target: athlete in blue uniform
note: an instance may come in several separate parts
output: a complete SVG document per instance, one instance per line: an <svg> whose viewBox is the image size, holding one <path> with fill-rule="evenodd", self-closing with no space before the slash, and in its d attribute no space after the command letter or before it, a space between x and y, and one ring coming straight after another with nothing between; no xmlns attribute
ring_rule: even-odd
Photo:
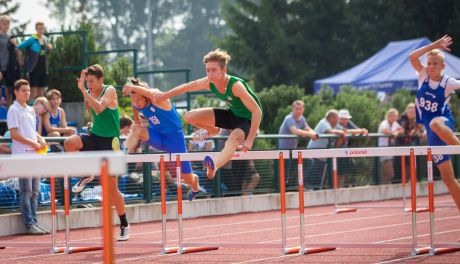
<svg viewBox="0 0 460 264"><path fill-rule="evenodd" d="M448 104L450 97L454 91L460 89L460 81L454 79L442 74L445 67L444 56L440 49L449 50L449 46L452 42L452 38L446 35L435 42L411 52L410 57L411 65L417 70L419 87L416 97L416 110L417 122L424 125L427 133L427 138L428 144L432 146L455 145L460 145L460 142L453 132L454 124L452 114ZM453 198L460 211L460 186L455 177L451 161L449 155L433 155L433 159L435 163L440 171L442 178ZM419 57L423 56L425 53L427 57L427 64L426 66L421 63Z"/></svg>
<svg viewBox="0 0 460 264"><path fill-rule="evenodd" d="M123 89L124 94L130 94L132 102L133 115L135 124L132 132L128 137L126 143L129 153L134 153L139 140L147 142L151 146L159 150L165 151L169 153L182 153L187 152L185 141L179 114L169 100L158 102L153 100L153 94L159 89L150 89L147 83L138 81L137 79L131 79L131 85L125 85ZM188 194L188 198L191 202L200 192L198 176L192 173L192 169L190 161L181 161L181 175L185 183L192 187ZM149 128L142 126L139 111L149 120Z"/></svg>

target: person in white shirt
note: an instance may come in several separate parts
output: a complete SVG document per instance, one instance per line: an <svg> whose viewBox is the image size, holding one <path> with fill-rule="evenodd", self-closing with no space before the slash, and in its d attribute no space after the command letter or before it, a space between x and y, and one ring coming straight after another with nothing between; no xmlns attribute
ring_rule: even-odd
<svg viewBox="0 0 460 264"><path fill-rule="evenodd" d="M21 79L14 83L14 92L16 99L10 108L7 115L7 122L12 140L12 155L24 155L31 150L36 151L44 148L46 145L44 138L39 135L36 130L36 115L32 107L27 105L30 95L30 86L27 80ZM39 235L48 233L47 231L38 226L37 216L38 196L40 185L40 177L35 178L19 178L19 185L20 190L19 195L19 200L21 212L26 228L26 232L30 234Z"/></svg>
<svg viewBox="0 0 460 264"><path fill-rule="evenodd" d="M386 113L386 118L380 124L378 129L378 133L384 134L389 137L379 137L378 142L378 146L381 147L394 146L396 137L400 134L404 133L404 131L397 121L399 114L397 110L391 107ZM394 176L393 156L386 156L384 157L380 157L380 183L384 184L391 183Z"/></svg>

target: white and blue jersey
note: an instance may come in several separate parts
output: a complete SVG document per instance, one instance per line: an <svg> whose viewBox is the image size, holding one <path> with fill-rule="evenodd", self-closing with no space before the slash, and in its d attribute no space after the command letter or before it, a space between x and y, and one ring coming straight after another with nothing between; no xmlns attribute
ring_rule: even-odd
<svg viewBox="0 0 460 264"><path fill-rule="evenodd" d="M53 127L58 128L56 127L61 127L60 112L60 108L58 108L57 111L57 113L55 117L53 116L51 112L50 111L49 123L50 121L50 126Z"/></svg>
<svg viewBox="0 0 460 264"><path fill-rule="evenodd" d="M429 79L425 69L424 68L419 77L419 89L418 89L415 102L416 106L416 115L417 123L424 124L427 134L428 145L433 146L442 146L447 145L439 136L430 129L430 122L436 118L442 118L446 126L447 126L453 130L454 124L452 113L448 104L450 97L454 90L460 88L460 84L454 79L447 76L442 76L440 81L436 82ZM436 165L438 165L445 161L450 160L450 155L433 155L433 159Z"/></svg>
<svg viewBox="0 0 460 264"><path fill-rule="evenodd" d="M157 107L151 102L149 105L141 109L137 108L133 105L133 107L142 113L149 121L149 125L148 129L149 135L149 139L147 143L151 146L159 150L165 151L169 153L183 153L187 152L182 126L179 115L174 106L169 110L165 110ZM181 161L181 173L191 173L192 170L190 161Z"/></svg>

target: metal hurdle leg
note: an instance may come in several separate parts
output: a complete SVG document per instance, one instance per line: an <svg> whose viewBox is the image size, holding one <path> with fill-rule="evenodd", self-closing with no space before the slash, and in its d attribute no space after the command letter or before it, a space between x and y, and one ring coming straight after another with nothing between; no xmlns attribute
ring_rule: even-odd
<svg viewBox="0 0 460 264"><path fill-rule="evenodd" d="M283 254L293 254L297 253L301 255L312 253L318 253L322 252L335 250L336 248L329 247L317 248L305 248L305 242L304 219L304 199L303 166L303 162L302 153L298 151L298 159L297 157L298 165L299 205L300 227L300 247L286 248L286 228L285 205L285 201L284 170L284 158L282 153L280 153L280 190L282 214L282 228L283 238L282 242L283 248Z"/></svg>
<svg viewBox="0 0 460 264"><path fill-rule="evenodd" d="M219 249L219 247L212 246L194 247L184 247L183 238L183 234L182 201L182 191L181 168L181 160L179 155L176 155L176 173L177 195L177 199L178 221L178 226L179 238L178 247L174 247L169 249L169 250L164 252L164 254L175 253L179 254L183 254L199 252L215 250Z"/></svg>
<svg viewBox="0 0 460 264"><path fill-rule="evenodd" d="M337 159L335 156L333 159L333 179L334 195L335 213L340 213L355 212L358 210L355 208L338 208L338 187L339 189L338 182L338 174L337 163Z"/></svg>
<svg viewBox="0 0 460 264"><path fill-rule="evenodd" d="M459 251L460 251L460 245L457 245L457 247L442 247L436 248L435 241L435 217L434 213L435 209L434 200L434 196L433 173L433 168L432 153L431 148L428 148L427 153L427 166L429 198L430 225L430 247L422 249L420 250L429 250L429 254L430 256Z"/></svg>
<svg viewBox="0 0 460 264"><path fill-rule="evenodd" d="M92 251L101 250L104 248L101 246L75 247L71 247L70 236L70 204L69 183L68 176L64 174L64 200L65 222L65 247L57 247L54 243L53 248L53 253L65 253L69 254L74 253ZM53 232L52 239L55 240L56 228L54 228ZM103 182L102 175L101 176L101 183ZM54 200L52 197L52 204ZM109 188L108 186L104 188ZM54 225L54 220L53 223Z"/></svg>

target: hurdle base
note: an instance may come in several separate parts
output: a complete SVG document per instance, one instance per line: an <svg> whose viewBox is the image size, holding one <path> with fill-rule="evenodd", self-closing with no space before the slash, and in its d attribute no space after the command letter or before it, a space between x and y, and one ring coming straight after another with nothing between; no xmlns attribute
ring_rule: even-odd
<svg viewBox="0 0 460 264"><path fill-rule="evenodd" d="M174 254L172 253L182 254L193 253L207 251L217 250L220 248L218 247L185 247L180 250L179 251L179 247L173 247L169 248L163 248L162 250L162 254Z"/></svg>
<svg viewBox="0 0 460 264"><path fill-rule="evenodd" d="M7 247L0 246L0 249L5 249Z"/></svg>
<svg viewBox="0 0 460 264"><path fill-rule="evenodd" d="M335 211L336 214L344 213L355 212L358 210L355 208L336 208Z"/></svg>
<svg viewBox="0 0 460 264"><path fill-rule="evenodd" d="M429 208L423 207L419 207L421 208L417 208L416 211L417 213L424 212L428 212L429 210ZM412 212L412 209L410 208L405 208L404 211L405 212L410 213L408 212Z"/></svg>
<svg viewBox="0 0 460 264"><path fill-rule="evenodd" d="M453 252L458 251L460 251L460 248L438 248L424 247L424 248L417 249L419 253L417 255L425 254L429 254L431 256L444 254Z"/></svg>
<svg viewBox="0 0 460 264"><path fill-rule="evenodd" d="M283 254L286 255L290 254L294 254L298 253L300 255L311 254L315 253L319 253L323 252L332 251L336 249L335 247L333 248L326 248L328 247L322 248L305 248L301 249L300 247L294 247L292 248L286 248L283 250Z"/></svg>
<svg viewBox="0 0 460 264"><path fill-rule="evenodd" d="M55 248L54 248L52 253L65 253L69 254L74 253L85 252L92 251L103 250L103 247L71 247L67 249L66 247L57 247Z"/></svg>

